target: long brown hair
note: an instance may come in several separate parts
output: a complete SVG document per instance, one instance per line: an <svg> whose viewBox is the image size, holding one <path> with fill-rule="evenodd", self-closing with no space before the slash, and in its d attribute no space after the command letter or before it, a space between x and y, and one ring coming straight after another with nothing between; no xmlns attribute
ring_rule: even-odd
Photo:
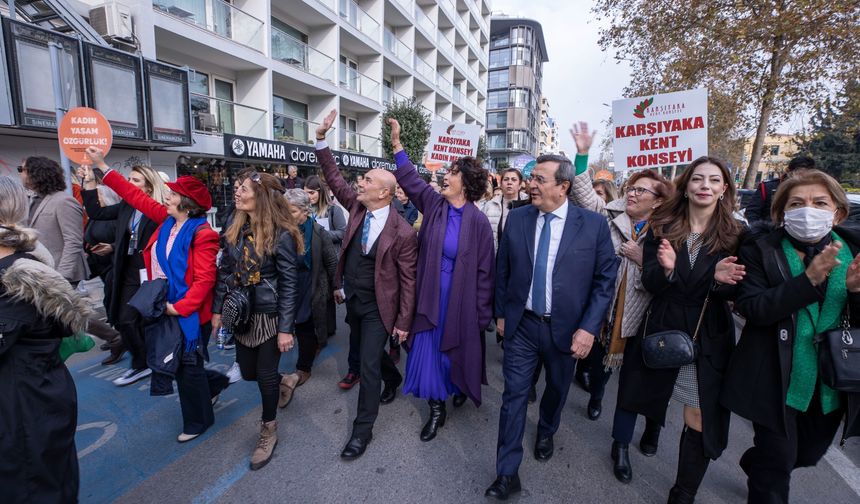
<svg viewBox="0 0 860 504"><path fill-rule="evenodd" d="M668 240L675 250L680 250L691 231L689 219L689 201L686 195L688 185L697 167L709 163L719 168L727 188L722 198L718 200L717 205L705 231L703 246L707 248L709 254L721 252L731 255L736 250L742 226L733 216L736 191L729 171L722 160L708 156L702 156L691 163L674 181L676 189L675 194L666 202L655 210L651 218L651 227L656 238Z"/></svg>
<svg viewBox="0 0 860 504"><path fill-rule="evenodd" d="M248 222L255 240L256 250L260 255L271 255L275 252L277 238L280 232L285 231L291 234L296 244L296 250L299 255L304 254L304 238L290 212L290 205L283 194L283 189L279 179L269 174L264 173L250 172L239 178L240 184L247 179L259 175L259 183L251 182L255 197L255 209L252 216L247 212L237 209L230 227L226 231L225 236L230 244L236 245L242 234L242 229Z"/></svg>

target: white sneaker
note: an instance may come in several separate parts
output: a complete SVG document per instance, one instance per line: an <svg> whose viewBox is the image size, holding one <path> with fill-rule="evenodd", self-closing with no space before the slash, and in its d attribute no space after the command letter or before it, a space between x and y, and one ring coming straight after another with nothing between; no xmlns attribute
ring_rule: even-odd
<svg viewBox="0 0 860 504"><path fill-rule="evenodd" d="M238 382L242 379L241 372L238 363L234 362L231 367L226 374L229 379L230 384Z"/></svg>
<svg viewBox="0 0 860 504"><path fill-rule="evenodd" d="M147 377L151 375L151 369L145 368L146 369L139 370L129 369L119 377L113 380L113 384L117 386L125 386L133 383Z"/></svg>
<svg viewBox="0 0 860 504"><path fill-rule="evenodd" d="M182 433L177 437L177 441L181 443L187 442L192 440L199 436L201 434L188 434Z"/></svg>

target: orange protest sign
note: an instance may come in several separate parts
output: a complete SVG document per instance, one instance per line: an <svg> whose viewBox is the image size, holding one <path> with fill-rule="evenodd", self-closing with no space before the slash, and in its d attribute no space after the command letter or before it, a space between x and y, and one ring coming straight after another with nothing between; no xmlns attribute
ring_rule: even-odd
<svg viewBox="0 0 860 504"><path fill-rule="evenodd" d="M604 169L605 170L600 170L594 175L594 179L597 180L603 180L611 181L615 180L613 174L609 171Z"/></svg>
<svg viewBox="0 0 860 504"><path fill-rule="evenodd" d="M90 146L99 147L106 156L112 145L112 130L110 124L101 113L94 109L86 107L78 107L68 111L65 115L58 128L58 138L61 148L71 162L78 164L89 164L89 159L85 154L85 149Z"/></svg>

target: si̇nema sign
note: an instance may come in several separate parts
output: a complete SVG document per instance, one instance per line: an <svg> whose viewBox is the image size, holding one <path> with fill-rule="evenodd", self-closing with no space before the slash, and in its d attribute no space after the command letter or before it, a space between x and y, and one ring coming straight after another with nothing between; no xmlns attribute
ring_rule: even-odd
<svg viewBox="0 0 860 504"><path fill-rule="evenodd" d="M612 101L612 117L614 125L613 146L616 169L627 171L690 163L697 158L707 154L707 89L692 90Z"/></svg>
<svg viewBox="0 0 860 504"><path fill-rule="evenodd" d="M245 159L252 161L271 162L283 164L293 164L316 165L318 161L314 147L308 145L291 143L241 136L224 134L224 153L226 158ZM344 168L367 170L379 168L394 171L397 165L384 159L359 153L332 151L338 165Z"/></svg>

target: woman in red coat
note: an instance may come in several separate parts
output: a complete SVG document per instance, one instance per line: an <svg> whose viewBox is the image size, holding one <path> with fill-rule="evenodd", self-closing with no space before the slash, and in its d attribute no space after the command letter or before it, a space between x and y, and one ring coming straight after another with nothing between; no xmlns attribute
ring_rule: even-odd
<svg viewBox="0 0 860 504"><path fill-rule="evenodd" d="M143 253L147 279L166 279L168 284L167 315L176 316L183 334L183 343L181 360L175 376L177 382L184 427L177 440L182 443L196 438L214 423L213 405L218 395L230 382L225 375L204 368L204 361L208 359L207 345L211 328L211 309L216 278L216 258L219 247L219 235L206 223L205 214L211 207L211 197L204 184L194 177L185 176L166 184L171 191L161 205L107 166L101 150L90 146L86 152L95 167L104 171L104 184L111 188L124 200L151 220L159 224Z"/></svg>

